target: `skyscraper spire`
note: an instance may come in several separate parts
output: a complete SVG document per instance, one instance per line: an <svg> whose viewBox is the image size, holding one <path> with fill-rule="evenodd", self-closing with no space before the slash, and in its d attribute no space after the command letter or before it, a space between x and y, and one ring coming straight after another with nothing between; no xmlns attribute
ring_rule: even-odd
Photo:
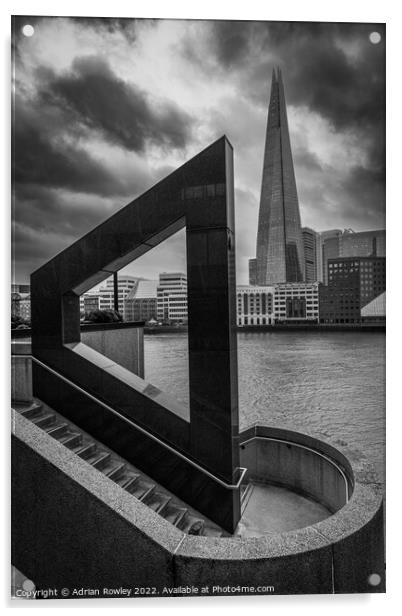
<svg viewBox="0 0 402 616"><path fill-rule="evenodd" d="M268 115L260 205L257 239L256 264L256 281L260 286L278 282L296 282L304 280L304 258L299 207L292 157L282 76L279 67L273 69L271 91Z"/></svg>

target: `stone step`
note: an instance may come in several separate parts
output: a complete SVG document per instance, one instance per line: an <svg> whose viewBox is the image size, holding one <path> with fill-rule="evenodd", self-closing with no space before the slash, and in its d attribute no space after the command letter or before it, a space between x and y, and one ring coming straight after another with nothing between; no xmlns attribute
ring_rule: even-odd
<svg viewBox="0 0 402 616"><path fill-rule="evenodd" d="M44 414L37 417L32 417L31 420L36 425L41 428L45 428L48 426L53 425L56 421L56 417L54 414L50 413L48 414Z"/></svg>
<svg viewBox="0 0 402 616"><path fill-rule="evenodd" d="M126 465L125 463L121 463L111 467L108 471L103 471L105 475L114 481L117 481L119 477L120 477L125 474Z"/></svg>
<svg viewBox="0 0 402 616"><path fill-rule="evenodd" d="M156 488L155 484L150 484L141 479L134 484L134 489L129 492L139 500L144 501L152 492Z"/></svg>
<svg viewBox="0 0 402 616"><path fill-rule="evenodd" d="M97 450L97 444L94 442L90 442L78 447L79 448L75 450L76 455L86 460L94 454Z"/></svg>
<svg viewBox="0 0 402 616"><path fill-rule="evenodd" d="M66 434L60 439L58 439L62 444L70 449L72 449L77 446L82 444L82 434L78 433L72 433L70 432Z"/></svg>
<svg viewBox="0 0 402 616"><path fill-rule="evenodd" d="M135 483L139 478L141 476L137 475L129 475L128 477L124 477L119 480L118 481L118 482L122 488L131 493L130 491L133 487Z"/></svg>
<svg viewBox="0 0 402 616"><path fill-rule="evenodd" d="M178 526L187 512L187 509L179 507L173 504L168 504L166 508L162 511L162 516L173 525Z"/></svg>
<svg viewBox="0 0 402 616"><path fill-rule="evenodd" d="M40 404L36 403L32 404L28 407L20 411L21 415L29 419L38 415L42 412L42 405Z"/></svg>
<svg viewBox="0 0 402 616"><path fill-rule="evenodd" d="M213 527L203 519L190 511L181 503L176 503L172 495L165 492L163 486L158 486L140 472L132 472L137 470L125 461L106 449L91 437L82 433L79 428L69 423L56 413L43 409L42 404L36 402L28 407L18 408L19 412L61 443L132 495L172 524L187 534L221 537L224 533L217 527Z"/></svg>
<svg viewBox="0 0 402 616"><path fill-rule="evenodd" d="M154 510L155 512L160 514L167 505L172 499L171 497L159 491L155 490L146 501L147 506Z"/></svg>
<svg viewBox="0 0 402 616"><path fill-rule="evenodd" d="M96 453L93 457L88 459L87 461L95 468L99 470L102 470L108 463L110 461L111 455L110 453L103 451L99 453Z"/></svg>
<svg viewBox="0 0 402 616"><path fill-rule="evenodd" d="M52 425L44 430L54 438L58 439L66 433L68 427L68 423L64 423L54 426Z"/></svg>

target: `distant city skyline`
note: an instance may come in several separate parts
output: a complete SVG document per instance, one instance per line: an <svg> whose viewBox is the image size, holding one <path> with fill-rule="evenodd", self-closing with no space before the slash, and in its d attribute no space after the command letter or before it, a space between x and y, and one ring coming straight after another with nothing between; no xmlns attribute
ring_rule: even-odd
<svg viewBox="0 0 402 616"><path fill-rule="evenodd" d="M255 252L266 121L272 66L280 65L285 84L289 124L302 224L318 231L337 228L364 231L384 228L384 167L385 27L380 24L354 24L263 22L34 18L29 21L36 28L33 37L24 37L20 29L28 20L17 19L14 40L15 83L14 170L14 243L15 282L28 282L30 272L129 202L225 132L233 145L235 154L237 282L244 285L248 280L248 260ZM129 274L153 279L162 271L185 271L185 237L182 231L123 271ZM372 31L380 32L381 42L373 45L369 37Z"/></svg>

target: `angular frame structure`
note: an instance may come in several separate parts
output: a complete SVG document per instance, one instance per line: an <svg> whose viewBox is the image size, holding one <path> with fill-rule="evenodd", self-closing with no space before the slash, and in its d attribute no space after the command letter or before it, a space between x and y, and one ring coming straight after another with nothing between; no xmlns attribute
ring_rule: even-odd
<svg viewBox="0 0 402 616"><path fill-rule="evenodd" d="M102 441L188 503L230 532L235 530L240 514L239 476L237 353L235 289L235 250L233 149L226 137L222 137L191 160L34 272L31 277L32 323L32 353L43 365L33 364L33 386L35 395ZM83 344L80 339L80 295L151 249L183 227L186 228L188 291L190 422L178 403L155 387ZM159 439L160 444L135 427L140 426ZM174 454L174 450L194 461L196 465L187 463L183 457ZM132 428L119 419L119 414L132 421ZM116 410L117 414L108 413L105 404ZM82 389L71 387L69 381Z"/></svg>

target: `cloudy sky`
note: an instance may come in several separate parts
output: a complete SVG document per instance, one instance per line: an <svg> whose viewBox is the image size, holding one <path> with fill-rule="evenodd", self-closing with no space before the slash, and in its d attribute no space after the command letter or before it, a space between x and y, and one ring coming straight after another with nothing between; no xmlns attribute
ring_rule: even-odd
<svg viewBox="0 0 402 616"><path fill-rule="evenodd" d="M381 24L323 24L315 23L37 18L17 18L14 35L14 111L13 118L14 238L15 280L23 283L36 268L225 133L235 150L237 282L248 283L248 258L254 257L265 133L272 67L282 68L301 213L302 224L320 230L332 228L352 228L357 231L385 227L385 162L384 158L385 32ZM124 270L135 275L156 278L159 272L185 269L184 231L180 233ZM24 36L21 29L26 23L35 27L32 37ZM369 38L372 32L380 33L381 41L374 45Z"/></svg>

